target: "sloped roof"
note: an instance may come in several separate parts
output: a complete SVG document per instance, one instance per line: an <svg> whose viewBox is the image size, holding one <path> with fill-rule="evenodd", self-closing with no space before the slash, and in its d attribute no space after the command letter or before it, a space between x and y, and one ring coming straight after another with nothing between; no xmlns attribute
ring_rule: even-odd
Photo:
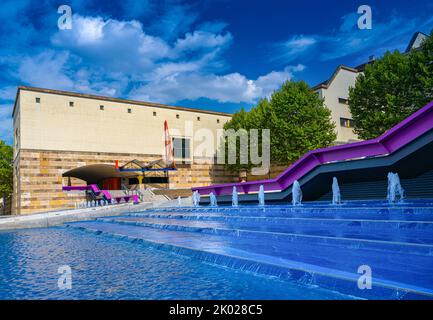
<svg viewBox="0 0 433 320"><path fill-rule="evenodd" d="M370 60L357 66L353 68L347 66L341 65L337 67L330 79L324 81L318 84L312 88L313 90L322 89L327 89L340 70L343 69L350 71L357 72L362 72L364 71L366 66L370 64L374 63L374 60ZM429 37L428 35L422 32L416 32L412 37L406 50L405 53L409 52L410 50L418 48L421 42L425 39Z"/></svg>
<svg viewBox="0 0 433 320"><path fill-rule="evenodd" d="M423 40L424 41L427 37L428 39L428 35L422 32L416 32L412 37L405 51L406 53L412 50L413 49L419 48Z"/></svg>
<svg viewBox="0 0 433 320"><path fill-rule="evenodd" d="M313 90L322 89L327 89L332 82L341 70L344 70L352 72L357 73L360 71L355 68L350 67L343 65L339 65L336 69L332 75L330 79L324 81L317 85L312 88Z"/></svg>

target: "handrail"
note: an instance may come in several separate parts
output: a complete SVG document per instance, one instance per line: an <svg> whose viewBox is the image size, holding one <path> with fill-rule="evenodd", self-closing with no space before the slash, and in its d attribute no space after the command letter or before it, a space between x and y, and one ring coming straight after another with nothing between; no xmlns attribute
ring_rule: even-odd
<svg viewBox="0 0 433 320"><path fill-rule="evenodd" d="M95 195L100 196L101 192L107 201L111 201L113 199L125 199L125 201L129 201L131 198L134 202L138 202L140 196L136 195L132 195L126 194L124 196L118 197L113 197L108 190L102 190L95 184L90 184L92 185L80 186L63 186L62 189L64 191L90 191Z"/></svg>
<svg viewBox="0 0 433 320"><path fill-rule="evenodd" d="M193 187L191 191L197 191L202 195L206 195L212 192L216 195L222 195L231 194L233 187L236 186L238 192L243 193L258 192L261 184L265 191L282 191L289 187L294 181L299 179L318 166L332 162L346 161L368 157L372 157L389 155L417 138L428 131L433 128L433 101L432 101L377 138L364 141L313 150L307 153L289 167L274 179L262 180L240 183L232 183L213 185L202 187Z"/></svg>

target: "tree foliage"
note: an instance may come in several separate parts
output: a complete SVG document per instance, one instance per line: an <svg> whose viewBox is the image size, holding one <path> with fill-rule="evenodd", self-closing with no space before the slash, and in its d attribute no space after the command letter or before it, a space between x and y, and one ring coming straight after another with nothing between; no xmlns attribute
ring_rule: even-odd
<svg viewBox="0 0 433 320"><path fill-rule="evenodd" d="M9 197L12 193L13 187L13 167L12 163L13 159L13 150L11 146L6 145L4 141L0 141L0 198L5 198Z"/></svg>
<svg viewBox="0 0 433 320"><path fill-rule="evenodd" d="M236 113L231 120L225 124L224 130L232 129L236 131L243 129L248 130L259 129L259 150L261 150L261 133L263 129L270 129L270 155L271 163L286 165L291 163L310 150L331 145L336 140L335 127L331 120L331 111L323 106L323 101L304 81L296 82L286 81L280 89L274 92L269 99L263 99L248 112L243 109ZM238 163L225 165L230 170L249 169L253 166L250 161L244 165L239 164L239 151L238 154ZM227 150L229 146L228 140L224 139L222 145ZM237 139L237 150L239 150L239 139Z"/></svg>
<svg viewBox="0 0 433 320"><path fill-rule="evenodd" d="M372 64L366 66L364 74L358 76L355 86L349 92L350 109L355 123L355 132L363 139L375 138L429 102L433 99L433 37L430 36L419 49L413 50L407 54L402 54L398 51L385 53L383 57L377 60Z"/></svg>
<svg viewBox="0 0 433 320"><path fill-rule="evenodd" d="M280 90L274 92L271 97L269 104L270 106L264 120L265 128L271 129L271 162L277 164L286 164L294 162L304 154L311 150L331 145L336 140L335 126L331 119L331 111L323 105L323 101L304 81L296 82L287 81L282 86Z"/></svg>

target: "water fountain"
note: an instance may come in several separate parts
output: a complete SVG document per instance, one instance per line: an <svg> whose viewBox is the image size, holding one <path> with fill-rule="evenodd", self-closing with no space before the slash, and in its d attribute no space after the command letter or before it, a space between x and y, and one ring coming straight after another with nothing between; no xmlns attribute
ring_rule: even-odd
<svg viewBox="0 0 433 320"><path fill-rule="evenodd" d="M265 204L265 199L264 186L262 185L260 185L259 190L258 196L259 204L260 206L264 206Z"/></svg>
<svg viewBox="0 0 433 320"><path fill-rule="evenodd" d="M182 200L180 196L178 196L177 201L179 207L183 206L182 205Z"/></svg>
<svg viewBox="0 0 433 320"><path fill-rule="evenodd" d="M238 205L238 196L236 186L233 186L232 199L232 205L233 207L237 207Z"/></svg>
<svg viewBox="0 0 433 320"><path fill-rule="evenodd" d="M335 205L341 204L341 194L340 189L337 178L335 177L333 177L332 190L333 197L332 198L332 204Z"/></svg>
<svg viewBox="0 0 433 320"><path fill-rule="evenodd" d="M398 173L395 173L389 172L388 175L387 199L389 203L394 203L398 201L398 200L403 201L404 197L404 190L401 185L400 179Z"/></svg>
<svg viewBox="0 0 433 320"><path fill-rule="evenodd" d="M292 205L296 206L297 205L301 205L302 201L302 191L299 183L296 179L293 183L292 190Z"/></svg>
<svg viewBox="0 0 433 320"><path fill-rule="evenodd" d="M192 201L194 206L197 207L199 206L200 199L200 195L198 191L195 191L192 196Z"/></svg>
<svg viewBox="0 0 433 320"><path fill-rule="evenodd" d="M217 204L217 199L213 192L212 191L209 195L210 199L210 205L211 207L215 207L219 206Z"/></svg>

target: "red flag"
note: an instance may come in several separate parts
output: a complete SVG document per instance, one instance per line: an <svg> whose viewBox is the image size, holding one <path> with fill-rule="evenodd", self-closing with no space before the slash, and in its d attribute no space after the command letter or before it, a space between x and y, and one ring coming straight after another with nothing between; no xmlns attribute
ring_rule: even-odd
<svg viewBox="0 0 433 320"><path fill-rule="evenodd" d="M172 141L169 133L168 124L166 120L165 119L164 126L165 146L165 154L167 166L175 168L174 154L172 145Z"/></svg>

